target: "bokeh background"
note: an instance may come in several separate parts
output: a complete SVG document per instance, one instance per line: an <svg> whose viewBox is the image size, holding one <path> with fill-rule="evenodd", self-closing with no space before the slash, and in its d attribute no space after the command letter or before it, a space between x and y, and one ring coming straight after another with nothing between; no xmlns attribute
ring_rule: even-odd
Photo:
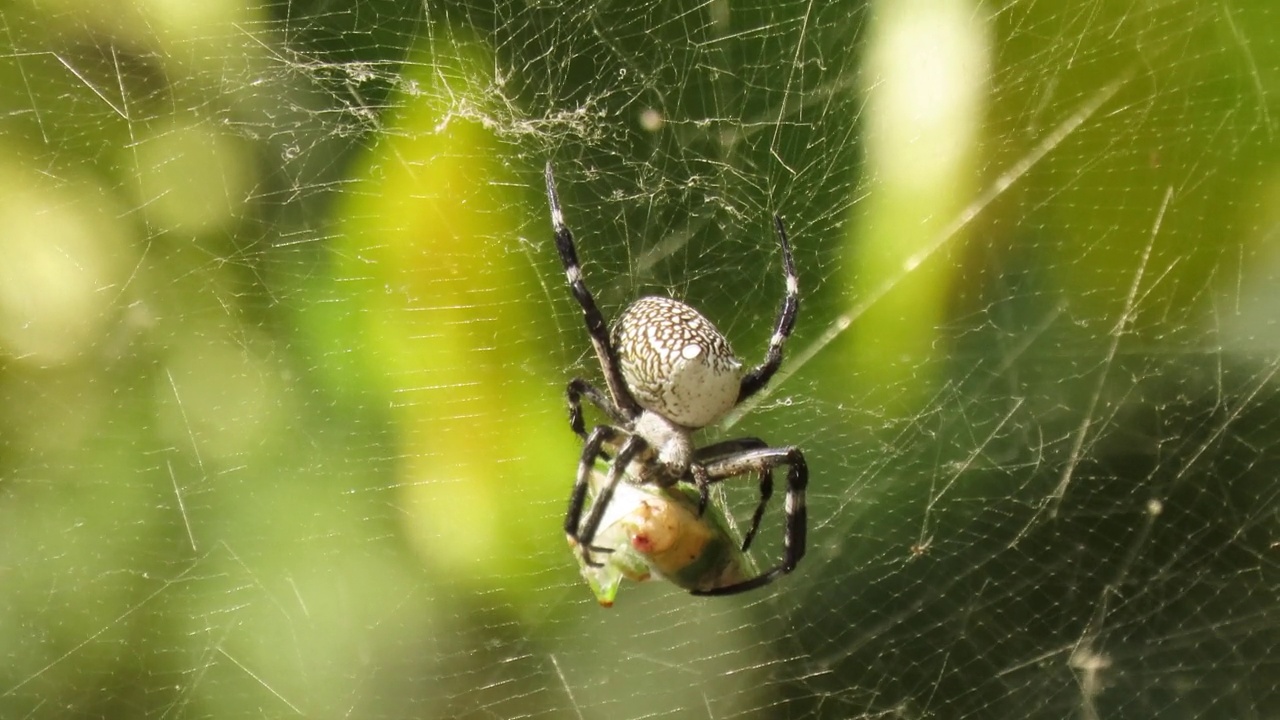
<svg viewBox="0 0 1280 720"><path fill-rule="evenodd" d="M0 4L0 712L6 718L1272 717L1280 714L1280 145L1280 13L1271 0L1135 3L932 0L889 2L405 2L397 0L10 0ZM783 287L769 217L782 214L793 237L804 300L785 366L767 392L706 438L748 434L803 448L811 466L809 553L796 572L764 590L731 598L694 598L660 582L625 586L613 610L597 607L562 539L562 516L580 448L564 417L563 384L600 375L555 256L541 174L550 158L590 282L608 315L646 292L679 296L713 318L748 362L763 352ZM752 554L768 565L782 547L778 499ZM755 504L750 480L716 497L741 521Z"/></svg>

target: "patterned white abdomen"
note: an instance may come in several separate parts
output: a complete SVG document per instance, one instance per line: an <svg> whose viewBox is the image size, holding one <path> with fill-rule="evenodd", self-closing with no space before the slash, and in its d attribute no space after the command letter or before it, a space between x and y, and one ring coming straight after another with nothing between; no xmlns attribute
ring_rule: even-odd
<svg viewBox="0 0 1280 720"><path fill-rule="evenodd" d="M728 343L712 323L690 306L672 299L660 297L644 297L628 306L612 329L612 343L617 353L623 378L636 400L642 407L684 427L699 428L711 425L735 405L739 394L743 365L734 355Z"/></svg>

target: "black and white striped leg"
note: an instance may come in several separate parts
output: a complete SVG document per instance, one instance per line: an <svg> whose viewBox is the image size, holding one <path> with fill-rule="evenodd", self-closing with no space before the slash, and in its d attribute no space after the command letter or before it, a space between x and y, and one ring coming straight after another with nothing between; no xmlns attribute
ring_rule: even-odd
<svg viewBox="0 0 1280 720"><path fill-rule="evenodd" d="M807 512L805 505L805 492L808 480L807 464L800 450L793 447L783 448L766 448L750 450L706 464L706 470L714 479L725 479L753 472L764 473L782 465L788 466L783 555L781 562L757 577L735 584L710 590L692 592L699 595L727 595L740 593L761 587L792 571L804 556L806 547Z"/></svg>
<svg viewBox="0 0 1280 720"><path fill-rule="evenodd" d="M602 566L591 557L592 552L612 552L612 549L593 547L592 542L626 468L638 453L645 448L645 441L636 435L627 435L610 467L606 482L594 499L591 511L585 522L579 525L596 458L602 453L604 443L615 440L624 433L609 426L597 426L590 435L585 445L565 524L565 531L570 540L579 545L586 564L596 567Z"/></svg>
<svg viewBox="0 0 1280 720"><path fill-rule="evenodd" d="M695 454L695 461L705 463L748 450L767 448L769 446L762 439L755 437L745 437L715 443L698 449ZM747 551L757 533L773 489L773 481L771 468L758 472L760 497L747 533L744 537L742 547L743 552ZM705 504L699 508L700 517L705 508Z"/></svg>
<svg viewBox="0 0 1280 720"><path fill-rule="evenodd" d="M773 218L782 254L785 284L785 294L775 324L764 361L749 371L741 380L738 401L740 403L757 392L766 385L781 365L784 346L793 330L798 311L799 299L799 285L791 249L781 218L776 215Z"/></svg>
<svg viewBox="0 0 1280 720"><path fill-rule="evenodd" d="M590 486L591 475L594 470L595 459L603 453L604 444L615 440L621 434L618 430L609 426L602 425L594 428L586 440L580 461L577 476L570 498L564 525L565 534L572 543L579 544L579 525ZM600 566L589 557L589 551L593 549L599 551L604 549L587 547L583 544L582 551L588 563L594 566Z"/></svg>
<svg viewBox="0 0 1280 720"><path fill-rule="evenodd" d="M552 165L548 160L545 170L545 181L556 245L572 293L582 309L586 327L604 374L607 388L618 410L630 420L635 418L640 412L640 407L628 390L621 373L615 351L610 342L607 324L583 278L572 235L565 223L555 184Z"/></svg>
<svg viewBox="0 0 1280 720"><path fill-rule="evenodd" d="M619 425L626 425L629 421L622 414L608 396L595 387L584 380L576 378L567 383L566 394L571 428L577 435L585 440L587 436L582 413L581 401L584 397L594 405L612 421Z"/></svg>

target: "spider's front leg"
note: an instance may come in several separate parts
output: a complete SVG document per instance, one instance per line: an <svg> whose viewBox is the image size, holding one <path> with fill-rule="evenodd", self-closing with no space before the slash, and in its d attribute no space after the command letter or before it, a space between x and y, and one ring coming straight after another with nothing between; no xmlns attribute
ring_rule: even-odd
<svg viewBox="0 0 1280 720"><path fill-rule="evenodd" d="M758 485L760 497L748 531L744 537L741 548L743 552L747 551L758 531L773 491L773 481L772 468L761 470L758 474Z"/></svg>
<svg viewBox="0 0 1280 720"><path fill-rule="evenodd" d="M697 509L697 513L699 518L703 517L710 500L710 486L713 481L703 464L694 460L689 467L689 475L699 494L699 501Z"/></svg>
<svg viewBox="0 0 1280 720"><path fill-rule="evenodd" d="M747 551L757 533L773 491L772 467L762 467L758 472L758 484L760 497L749 528L742 541L741 548L743 552ZM710 499L710 484L726 479L728 477L715 477L701 464L696 462L690 466L690 476L699 493L699 501L697 512L699 519L704 515ZM761 447L765 446L761 440Z"/></svg>
<svg viewBox="0 0 1280 720"><path fill-rule="evenodd" d="M763 477L780 465L788 465L783 557L780 563L757 577L735 584L704 591L693 591L699 595L724 595L735 594L761 587L792 571L803 557L806 549L807 519L805 495L808 479L808 468L802 452L796 447L774 448L749 449L706 464L706 469L714 482L755 472Z"/></svg>
<svg viewBox="0 0 1280 720"><path fill-rule="evenodd" d="M694 460L704 463L720 460L743 451L763 449L768 447L767 443L758 437L745 437L718 442L698 449ZM769 468L758 471L758 480L760 497L748 531L744 537L741 548L743 552L747 551L756 535L772 494L773 486L772 470ZM710 492L702 492L700 498L699 516L703 514ZM714 478L706 477L707 483L725 479L724 477Z"/></svg>
<svg viewBox="0 0 1280 720"><path fill-rule="evenodd" d="M592 552L611 553L612 549L591 546L592 542L626 468L646 444L641 438L610 426L602 425L594 428L585 444L565 521L565 531L570 542L580 547L584 562L591 567L601 567L602 563L596 562L591 556ZM603 455L605 443L615 442L622 436L626 437L609 469L606 483L597 494L585 523L582 522L582 515L596 458Z"/></svg>

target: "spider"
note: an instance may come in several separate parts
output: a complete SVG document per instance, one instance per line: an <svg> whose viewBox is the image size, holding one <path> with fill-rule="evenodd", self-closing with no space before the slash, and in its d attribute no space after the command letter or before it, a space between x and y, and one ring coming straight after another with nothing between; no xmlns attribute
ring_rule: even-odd
<svg viewBox="0 0 1280 720"><path fill-rule="evenodd" d="M758 476L760 499L742 545L744 553L755 536L773 490L772 470L781 465L788 466L783 557L777 565L756 577L721 587L692 590L697 595L730 595L758 588L793 570L805 553L807 464L797 447L771 447L757 437L744 437L695 448L691 434L720 420L728 411L760 390L779 369L785 344L793 329L800 299L792 254L781 218L773 218L782 256L786 291L763 362L746 372L715 325L689 305L666 297L644 297L627 306L610 331L584 281L571 232L565 224L550 161L545 169L546 188L557 249L573 296L582 308L587 331L602 369L608 395L578 377L567 383L570 428L585 441L565 521L565 530L571 544L580 548L586 566L601 567L591 554L611 551L591 544L624 473L631 482L668 488L680 482L695 484L699 494L698 514L705 512L712 483L752 473ZM582 517L595 461L614 453L607 478L584 523ZM585 397L611 421L586 432L580 400Z"/></svg>

